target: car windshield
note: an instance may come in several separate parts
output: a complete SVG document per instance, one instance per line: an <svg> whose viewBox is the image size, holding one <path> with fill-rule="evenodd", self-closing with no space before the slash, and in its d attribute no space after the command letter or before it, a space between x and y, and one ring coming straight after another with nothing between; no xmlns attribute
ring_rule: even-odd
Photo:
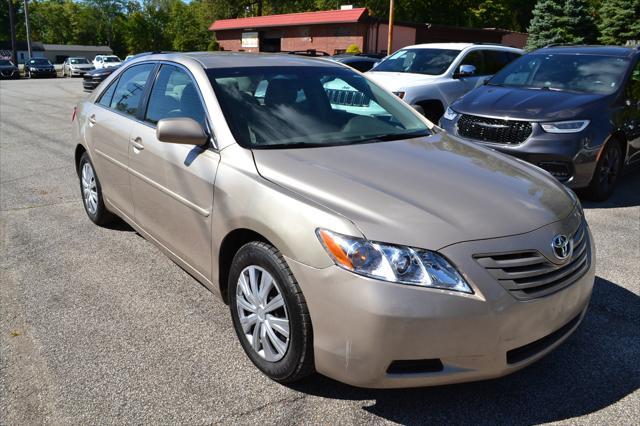
<svg viewBox="0 0 640 426"><path fill-rule="evenodd" d="M453 61L459 54L460 50L434 49L423 49L402 49L380 62L372 71L414 73L432 75L441 75L447 70Z"/></svg>
<svg viewBox="0 0 640 426"><path fill-rule="evenodd" d="M40 65L51 65L51 63L46 59L39 58L35 59L31 59L30 62L31 64Z"/></svg>
<svg viewBox="0 0 640 426"><path fill-rule="evenodd" d="M117 62L121 62L121 61L118 57L114 56L108 56L104 57L104 62L111 62L109 63Z"/></svg>
<svg viewBox="0 0 640 426"><path fill-rule="evenodd" d="M566 54L528 54L511 63L491 79L488 84L493 85L544 90L565 91L592 94L610 94L616 91L622 83L625 73L629 65L629 59L609 56L582 54Z"/></svg>
<svg viewBox="0 0 640 426"><path fill-rule="evenodd" d="M69 61L72 64L87 64L90 62L85 58L70 58Z"/></svg>
<svg viewBox="0 0 640 426"><path fill-rule="evenodd" d="M13 65L11 61L7 60L0 60L0 66L11 66Z"/></svg>
<svg viewBox="0 0 640 426"><path fill-rule="evenodd" d="M332 66L292 66L288 67L260 67L209 69L208 74L227 121L238 143L247 148L296 148L340 145L395 140L429 135L430 131L426 124L398 99L378 87L360 74L345 68Z"/></svg>

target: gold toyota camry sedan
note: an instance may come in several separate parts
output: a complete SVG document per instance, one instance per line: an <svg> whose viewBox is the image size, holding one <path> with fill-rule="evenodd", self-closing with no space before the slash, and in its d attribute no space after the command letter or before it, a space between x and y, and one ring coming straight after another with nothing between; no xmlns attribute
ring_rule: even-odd
<svg viewBox="0 0 640 426"><path fill-rule="evenodd" d="M361 387L412 387L478 380L505 375L532 363L554 349L577 328L585 313L594 284L595 248L578 199L547 173L523 162L445 134L389 92L348 67L325 60L273 54L197 53L148 55L132 60L115 72L74 109L75 160L86 214L99 226L119 216L228 304L237 336L249 359L267 376L279 382L292 382L315 372Z"/></svg>

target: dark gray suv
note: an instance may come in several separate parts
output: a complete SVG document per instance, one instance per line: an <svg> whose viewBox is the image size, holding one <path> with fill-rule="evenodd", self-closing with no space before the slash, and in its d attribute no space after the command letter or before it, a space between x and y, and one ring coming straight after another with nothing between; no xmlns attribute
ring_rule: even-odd
<svg viewBox="0 0 640 426"><path fill-rule="evenodd" d="M640 50L633 48L594 46L558 46L540 49L526 55L510 64L488 81L455 102L447 110L439 123L447 132L521 158L546 170L569 187L583 190L587 197L596 200L604 200L610 196L625 164L640 162Z"/></svg>

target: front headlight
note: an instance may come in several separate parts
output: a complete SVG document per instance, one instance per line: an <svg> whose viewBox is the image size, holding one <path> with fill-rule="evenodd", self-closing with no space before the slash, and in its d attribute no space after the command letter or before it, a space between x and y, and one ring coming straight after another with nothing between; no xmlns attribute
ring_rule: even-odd
<svg viewBox="0 0 640 426"><path fill-rule="evenodd" d="M436 252L408 247L374 242L359 238L344 235L319 228L316 232L322 244L337 266L357 274L385 281L426 287L443 289L472 294L472 290L465 280L447 260Z"/></svg>
<svg viewBox="0 0 640 426"><path fill-rule="evenodd" d="M457 117L458 113L453 110L449 107L448 107L445 112L443 116L443 118L444 118L450 121L454 120Z"/></svg>
<svg viewBox="0 0 640 426"><path fill-rule="evenodd" d="M585 129L589 124L591 120L574 120L570 121L565 121L545 123L540 123L543 130L549 133L577 133Z"/></svg>

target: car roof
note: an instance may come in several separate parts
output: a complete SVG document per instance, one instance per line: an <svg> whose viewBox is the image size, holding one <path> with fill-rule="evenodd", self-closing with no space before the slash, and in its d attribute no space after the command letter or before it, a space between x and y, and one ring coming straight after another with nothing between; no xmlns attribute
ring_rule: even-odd
<svg viewBox="0 0 640 426"><path fill-rule="evenodd" d="M583 45L579 46L573 45L568 45L564 46L551 46L539 49L531 53L567 54L587 54L611 56L622 57L627 57L631 56L635 53L638 53L638 50L630 47L610 46L597 46L595 45L591 46Z"/></svg>
<svg viewBox="0 0 640 426"><path fill-rule="evenodd" d="M205 69L240 67L301 66L342 66L330 61L325 60L329 57L311 57L287 54L285 53L256 53L234 52L192 52L188 53L153 54L144 58L147 60L168 60L185 58L189 58L198 61Z"/></svg>

